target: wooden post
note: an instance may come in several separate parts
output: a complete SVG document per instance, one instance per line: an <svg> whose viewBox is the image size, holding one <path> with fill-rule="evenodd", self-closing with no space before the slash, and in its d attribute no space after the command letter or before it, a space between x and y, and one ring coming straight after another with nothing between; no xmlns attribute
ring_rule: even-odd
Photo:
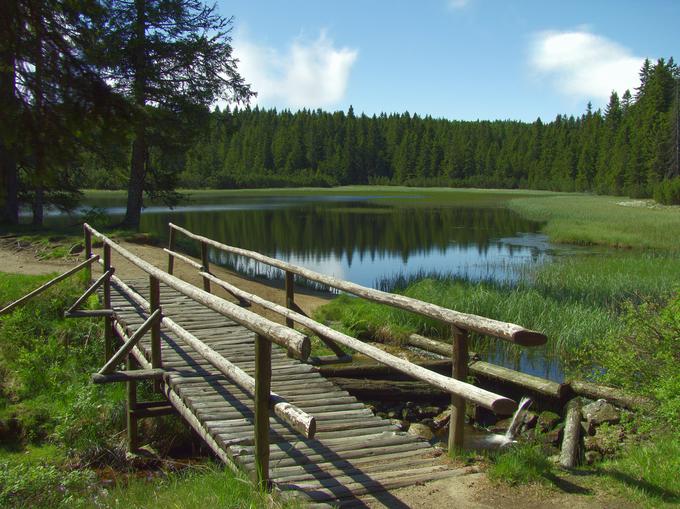
<svg viewBox="0 0 680 509"><path fill-rule="evenodd" d="M285 271L285 293L286 307L291 310L295 310L295 306L294 297L295 293L294 284L294 274L289 271ZM294 328L294 321L290 318L286 318L286 326L290 328Z"/></svg>
<svg viewBox="0 0 680 509"><path fill-rule="evenodd" d="M152 368L162 368L161 349L161 335L160 331L161 325L161 320L155 320L151 328L151 358ZM152 276L149 277L150 289L150 297L149 301L151 314L152 313L160 309L160 287L159 280ZM160 390L160 383L155 380L154 385L155 390Z"/></svg>
<svg viewBox="0 0 680 509"><path fill-rule="evenodd" d="M465 400L462 396L452 395L451 400L451 412L448 444L449 454L454 451L463 447L464 437L465 411ZM452 364L452 378L465 382L468 374L468 356L467 331L460 329L456 327L452 327L453 339Z"/></svg>
<svg viewBox="0 0 680 509"><path fill-rule="evenodd" d="M105 361L108 361L113 353L113 340L114 336L113 329L113 317L110 315L105 315ZM104 305L104 309L111 309L111 282L110 278L106 278L103 283ZM105 243L103 247L103 256L104 272L111 270L111 249L109 244Z"/></svg>
<svg viewBox="0 0 680 509"><path fill-rule="evenodd" d="M208 250L208 246L205 242L201 242L201 262L203 266L203 272L210 272L209 263ZM210 281L207 277L203 277L203 288L205 291L210 293L211 289Z"/></svg>
<svg viewBox="0 0 680 509"><path fill-rule="evenodd" d="M254 432L256 473L258 486L262 489L267 489L269 482L269 403L271 387L271 341L257 334L255 346L255 427Z"/></svg>
<svg viewBox="0 0 680 509"><path fill-rule="evenodd" d="M84 237L84 255L86 261L92 256L92 247L91 232L83 225ZM87 268L87 279L89 283L92 279L92 270L91 266Z"/></svg>
<svg viewBox="0 0 680 509"><path fill-rule="evenodd" d="M127 389L127 416L126 416L128 447L130 452L134 452L139 448L138 431L138 420L135 412L137 405L137 389L135 380L126 381ZM126 369L129 371L135 369L135 363L130 354L129 356L128 354L126 362Z"/></svg>
<svg viewBox="0 0 680 509"><path fill-rule="evenodd" d="M169 234L168 251L175 251L176 237L176 232L174 228L170 227ZM174 256L170 253L168 253L168 273L173 275L174 267Z"/></svg>

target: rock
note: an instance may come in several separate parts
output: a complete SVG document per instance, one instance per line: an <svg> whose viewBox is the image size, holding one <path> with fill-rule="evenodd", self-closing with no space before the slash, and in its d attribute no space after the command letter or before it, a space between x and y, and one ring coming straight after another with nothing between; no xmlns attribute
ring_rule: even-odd
<svg viewBox="0 0 680 509"><path fill-rule="evenodd" d="M526 430L532 429L532 428L536 427L538 420L538 416L535 412L527 411L524 417L523 421L523 425Z"/></svg>
<svg viewBox="0 0 680 509"><path fill-rule="evenodd" d="M591 450L592 451L587 451L585 454L585 461L587 465L592 465L597 462L601 461L602 457L601 453L600 452Z"/></svg>
<svg viewBox="0 0 680 509"><path fill-rule="evenodd" d="M489 431L496 433L505 433L509 428L512 422L512 417L500 420L495 424L489 427Z"/></svg>
<svg viewBox="0 0 680 509"><path fill-rule="evenodd" d="M397 419L399 415L397 411L392 410L387 413L387 417L391 420Z"/></svg>
<svg viewBox="0 0 680 509"><path fill-rule="evenodd" d="M591 436L595 434L595 427L592 421L581 421L581 425L582 431L583 436Z"/></svg>
<svg viewBox="0 0 680 509"><path fill-rule="evenodd" d="M70 248L69 253L70 255L74 255L80 253L84 250L84 247L82 243L76 243Z"/></svg>
<svg viewBox="0 0 680 509"><path fill-rule="evenodd" d="M551 463L555 465L559 465L560 461L560 454L556 454L549 456L548 459Z"/></svg>
<svg viewBox="0 0 680 509"><path fill-rule="evenodd" d="M427 426L423 424L418 423L414 423L409 426L408 433L424 439L429 441L435 437L431 429Z"/></svg>
<svg viewBox="0 0 680 509"><path fill-rule="evenodd" d="M598 426L604 423L617 424L620 420L620 413L614 406L603 399L598 400L585 406L582 409L582 415L585 420L591 423L595 426Z"/></svg>
<svg viewBox="0 0 680 509"><path fill-rule="evenodd" d="M416 413L419 419L428 418L432 418L438 415L441 411L440 407L434 406L422 406L424 407L416 406Z"/></svg>
<svg viewBox="0 0 680 509"><path fill-rule="evenodd" d="M562 424L558 426L551 430L538 436L543 444L557 445L560 444L563 428Z"/></svg>
<svg viewBox="0 0 680 509"><path fill-rule="evenodd" d="M561 419L559 415L554 412L548 411L544 411L539 414L537 421L537 427L543 432L547 432L553 429Z"/></svg>
<svg viewBox="0 0 680 509"><path fill-rule="evenodd" d="M409 407L405 407L402 411L402 415L401 413L403 419L411 422L416 420L416 415L413 409Z"/></svg>
<svg viewBox="0 0 680 509"><path fill-rule="evenodd" d="M406 421L399 419L390 419L391 423L396 426L399 431L407 431L409 427L409 423Z"/></svg>
<svg viewBox="0 0 680 509"><path fill-rule="evenodd" d="M622 426L605 424L598 428L594 436L589 436L584 438L584 444L586 451L596 451L604 455L611 455L616 453L625 437L625 433Z"/></svg>
<svg viewBox="0 0 680 509"><path fill-rule="evenodd" d="M434 430L438 430L448 425L450 418L451 414L451 410L452 409L448 408L435 417L434 416L433 422Z"/></svg>

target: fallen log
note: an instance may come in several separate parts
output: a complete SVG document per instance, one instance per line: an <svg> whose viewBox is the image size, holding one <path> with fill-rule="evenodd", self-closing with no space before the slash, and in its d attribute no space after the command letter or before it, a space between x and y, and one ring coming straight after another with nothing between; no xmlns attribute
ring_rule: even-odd
<svg viewBox="0 0 680 509"><path fill-rule="evenodd" d="M626 408L630 410L647 409L652 406L652 401L646 397L630 395L620 389L583 381L570 381L568 384L574 394L596 400L599 399L604 399L617 406Z"/></svg>
<svg viewBox="0 0 680 509"><path fill-rule="evenodd" d="M339 385L342 389L347 391L352 395L363 400L397 401L418 400L430 400L447 398L447 394L441 390L424 382L412 381L372 380L349 378L330 378L330 380Z"/></svg>
<svg viewBox="0 0 680 509"><path fill-rule="evenodd" d="M578 465L579 459L580 432L581 430L581 402L580 398L574 398L567 403L567 408L565 420L565 425L561 452L560 455L560 465L564 468L573 468Z"/></svg>

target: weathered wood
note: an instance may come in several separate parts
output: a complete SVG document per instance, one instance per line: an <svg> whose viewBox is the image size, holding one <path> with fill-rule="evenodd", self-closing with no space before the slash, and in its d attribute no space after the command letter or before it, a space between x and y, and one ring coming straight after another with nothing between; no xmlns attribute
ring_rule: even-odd
<svg viewBox="0 0 680 509"><path fill-rule="evenodd" d="M57 283L67 278L93 263L99 259L98 254L82 262L71 269L61 274L27 294L6 306L0 310L0 315L8 313L17 307L23 304L32 298L42 293Z"/></svg>
<svg viewBox="0 0 680 509"><path fill-rule="evenodd" d="M184 262L189 265L198 270L203 270L203 266L199 263L191 259L190 258L179 253L166 248L162 250L167 253L169 257L169 260L173 260L173 264L172 268L174 271L174 259L176 258ZM168 270L168 274L172 274L172 270Z"/></svg>
<svg viewBox="0 0 680 509"><path fill-rule="evenodd" d="M420 367L406 360L399 358L376 347L365 343L317 322L310 318L302 315L283 306L273 303L255 295L244 292L215 277L212 281L221 286L229 286L245 299L250 301L285 317L289 317L314 332L340 344L346 346L414 378L428 383L446 392L459 395L479 405L489 409L499 414L511 414L516 405L513 400L490 392L472 385L460 380L456 380Z"/></svg>
<svg viewBox="0 0 680 509"><path fill-rule="evenodd" d="M294 274L289 271L285 271L285 304L288 309L293 310L294 308ZM286 325L291 328L295 327L294 326L294 322L292 318L286 317Z"/></svg>
<svg viewBox="0 0 680 509"><path fill-rule="evenodd" d="M152 368L162 368L161 338L161 324L160 320L154 319L151 323L151 362ZM160 301L160 284L158 279L153 276L149 276L149 285L150 299L149 297L150 310L153 315L161 312Z"/></svg>
<svg viewBox="0 0 680 509"><path fill-rule="evenodd" d="M397 401L416 400L431 400L444 398L447 394L442 391L423 382L400 381L348 378L333 377L329 379L354 396L363 400Z"/></svg>
<svg viewBox="0 0 680 509"><path fill-rule="evenodd" d="M255 380L242 369L230 362L199 339L167 317L163 317L160 323L168 330L172 332L186 342L189 346L223 374L251 395L255 395ZM271 394L270 401L274 412L281 418L306 437L314 437L316 426L314 418L291 404L277 394ZM139 305L144 309L150 309L149 303L114 275L112 280ZM168 368L172 365L168 363Z"/></svg>
<svg viewBox="0 0 680 509"><path fill-rule="evenodd" d="M84 239L84 256L86 261L92 257L92 247L91 234L87 228L83 225Z"/></svg>
<svg viewBox="0 0 680 509"><path fill-rule="evenodd" d="M137 419L148 418L154 418L169 415L173 415L177 414L176 409L171 405L166 403L164 406L160 406L149 408L137 408L132 411L132 415Z"/></svg>
<svg viewBox="0 0 680 509"><path fill-rule="evenodd" d="M204 242L200 243L202 266L202 272L210 273L210 268L208 252L208 245ZM210 281L207 277L203 277L203 288L206 292L210 293L211 289Z"/></svg>
<svg viewBox="0 0 680 509"><path fill-rule="evenodd" d="M463 447L464 440L465 412L466 403L464 398L458 395L451 395L451 413L449 425L448 450L453 451ZM452 329L453 342L452 343L452 375L455 379L464 380L468 377L468 343L467 332L454 326Z"/></svg>
<svg viewBox="0 0 680 509"><path fill-rule="evenodd" d="M219 297L212 295L157 268L118 245L90 226L86 225L94 236L98 238L115 250L124 258L171 288L197 302L227 317L253 331L288 349L291 354L304 360L309 356L310 348L309 338L298 332L270 321Z"/></svg>
<svg viewBox="0 0 680 509"><path fill-rule="evenodd" d="M573 398L567 405L563 438L560 456L560 465L564 468L572 468L578 465L579 461L581 418L581 402L580 398Z"/></svg>
<svg viewBox="0 0 680 509"><path fill-rule="evenodd" d="M311 280L363 298L409 311L454 325L462 329L472 331L510 341L523 346L535 346L545 344L547 338L544 334L526 329L518 325L499 321L484 317L459 312L402 295L397 295L366 287L307 269L245 249L233 247L193 233L186 229L170 223L169 227L176 230L193 239L207 244L219 250L253 259L260 262L301 276Z"/></svg>
<svg viewBox="0 0 680 509"><path fill-rule="evenodd" d="M129 353L138 342L148 331L156 321L160 319L162 310L158 309L147 318L147 319L133 335L129 338L123 331L118 329L118 324L114 324L119 336L124 343L120 348L107 362L99 371L98 373L103 375L113 372L115 368ZM153 366L157 367L161 366Z"/></svg>
<svg viewBox="0 0 680 509"><path fill-rule="evenodd" d="M90 376L93 383L98 384L121 382L126 382L132 380L149 380L147 379L157 380L162 379L165 372L163 369L141 369L143 370L121 371L116 371L106 374L95 373Z"/></svg>
<svg viewBox="0 0 680 509"><path fill-rule="evenodd" d="M113 352L113 318L109 316L105 316L104 326L105 340L105 361L109 360ZM103 288L103 305L105 309L111 309L111 277L104 279ZM108 272L112 268L111 261L111 247L105 243L103 247L103 262L104 272Z"/></svg>
<svg viewBox="0 0 680 509"><path fill-rule="evenodd" d="M417 334L410 334L407 339L407 344L413 346L417 347L429 352L441 355L447 358L451 358L451 345L440 341L433 340Z"/></svg>
<svg viewBox="0 0 680 509"><path fill-rule="evenodd" d="M64 313L64 318L86 318L107 317L111 317L114 315L114 311L111 309L98 309L94 310L76 310Z"/></svg>
<svg viewBox="0 0 680 509"><path fill-rule="evenodd" d="M138 418L135 414L137 403L137 380L132 380L126 381L126 426L128 445L128 451L133 452L139 448L138 429ZM129 355L126 360L126 364L127 372L134 372L135 364L133 360Z"/></svg>
<svg viewBox="0 0 680 509"><path fill-rule="evenodd" d="M172 229L170 229L169 232L168 244L168 248L165 250L168 254L168 268L167 272L172 275L174 271L174 258L175 252L176 236L176 232Z"/></svg>
<svg viewBox="0 0 680 509"><path fill-rule="evenodd" d="M254 403L255 420L254 425L255 459L256 482L261 489L267 489L269 482L269 414L271 383L271 342L260 336L256 336L255 342L256 362L256 367Z"/></svg>
<svg viewBox="0 0 680 509"><path fill-rule="evenodd" d="M631 395L620 389L583 381L570 381L568 384L573 392L577 395L583 396L592 399L604 399L618 406L632 410L647 409L651 408L653 404L651 400L642 396Z"/></svg>
<svg viewBox="0 0 680 509"><path fill-rule="evenodd" d="M400 372L389 366L382 364L372 362L370 363L360 363L340 366L336 365L321 365L316 370L322 375L326 377L357 378L376 378L394 376L402 376ZM437 359L435 360L423 360L413 361L413 363L425 368L433 371L450 373L452 364L450 359Z"/></svg>
<svg viewBox="0 0 680 509"><path fill-rule="evenodd" d="M331 364L334 365L340 363L352 363L353 357L348 354L344 354L340 356L336 355L320 356L313 356L308 359L307 363L317 366L322 366Z"/></svg>
<svg viewBox="0 0 680 509"><path fill-rule="evenodd" d="M65 314L70 313L78 309L81 304L88 298L113 274L115 269L112 268L105 272L92 284L88 288L66 311Z"/></svg>

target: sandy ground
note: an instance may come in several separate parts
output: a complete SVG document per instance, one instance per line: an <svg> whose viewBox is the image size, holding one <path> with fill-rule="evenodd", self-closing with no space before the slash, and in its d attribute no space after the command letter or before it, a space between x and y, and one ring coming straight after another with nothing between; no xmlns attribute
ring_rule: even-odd
<svg viewBox="0 0 680 509"><path fill-rule="evenodd" d="M636 507L628 501L599 492L591 487L587 479L572 475L561 474L550 487L540 485L515 487L491 482L484 473L472 473L461 476L394 490L386 494L373 496L363 501L371 508L463 508L470 509L567 508L571 509L602 508L624 509ZM0 271L29 274L43 274L63 271L73 266L82 259L82 255L58 260L39 260L30 246L18 245L15 239L0 239ZM285 294L282 289L241 277L218 267L211 267L215 275L249 292L274 302L284 303ZM149 262L161 268L167 268L167 255L160 247L126 242L120 242L124 247ZM328 301L326 296L305 291L296 295L296 302L308 315L317 307ZM114 253L113 264L119 277L125 279L145 277L145 273ZM193 268L178 259L175 263L175 275L201 287L201 279ZM252 310L282 324L281 317L253 305ZM235 302L233 297L219 288L213 292Z"/></svg>

